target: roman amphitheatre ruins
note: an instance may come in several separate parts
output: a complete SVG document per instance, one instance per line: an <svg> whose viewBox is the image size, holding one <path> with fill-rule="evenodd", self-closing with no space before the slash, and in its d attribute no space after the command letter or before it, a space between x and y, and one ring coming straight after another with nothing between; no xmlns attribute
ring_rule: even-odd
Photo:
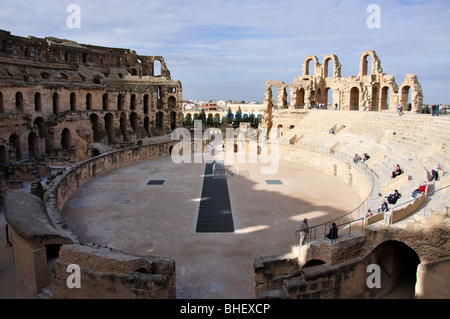
<svg viewBox="0 0 450 319"><path fill-rule="evenodd" d="M449 216L450 118L445 113L438 117L422 113L423 93L417 75L407 74L398 86L393 76L385 74L375 50L362 52L358 76L343 77L337 55L325 55L322 65L316 56L307 56L300 74L290 85L280 81L267 81L264 89L263 120L256 132L242 125L231 140L219 142L225 131L192 130L187 138L174 134L182 125L182 83L173 79L163 57L138 55L134 50L87 45L64 39L13 36L7 31L0 31L0 145L2 221L3 248L21 285L35 298L148 298L152 299L253 298L257 299L386 298L401 288L403 298L450 298ZM383 198L397 189L403 196L385 212L377 212ZM369 287L367 269L376 264L381 269L379 287ZM80 268L80 288L69 287L70 264ZM308 218L309 232L305 245L300 245L298 229L304 218ZM180 144L186 158L195 160L175 164L172 155ZM339 231L337 240L326 237L332 223L336 223ZM440 179L431 181L431 169L441 164ZM426 191L413 199L410 194L425 181ZM277 171L262 175L263 168L276 162ZM259 159L256 163L236 160L242 154ZM355 153L371 155L367 161L354 161ZM390 174L398 163L403 173L393 179ZM404 115L397 114L398 104L404 105Z"/></svg>

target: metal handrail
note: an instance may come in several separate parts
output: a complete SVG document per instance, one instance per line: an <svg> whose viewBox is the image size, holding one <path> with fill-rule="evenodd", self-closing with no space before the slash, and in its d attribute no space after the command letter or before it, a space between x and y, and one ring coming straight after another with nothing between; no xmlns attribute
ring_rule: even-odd
<svg viewBox="0 0 450 319"><path fill-rule="evenodd" d="M449 185L443 187L439 189L431 191L430 193L428 190L428 186L430 185L427 185L427 192L426 190L424 194L419 197L412 199L409 200L400 204L395 205L394 207L388 210L390 213L389 219L389 223L387 224L392 224L392 217L394 210L398 209L398 207L404 206L414 202L417 199L423 196L426 198L431 196L438 192L450 187L450 183Z"/></svg>

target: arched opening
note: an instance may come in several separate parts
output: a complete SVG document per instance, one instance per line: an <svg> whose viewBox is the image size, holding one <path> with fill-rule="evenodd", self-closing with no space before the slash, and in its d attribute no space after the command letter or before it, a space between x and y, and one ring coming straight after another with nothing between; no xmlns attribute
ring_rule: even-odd
<svg viewBox="0 0 450 319"><path fill-rule="evenodd" d="M147 94L145 94L143 100L143 108L144 114L148 114L149 112L149 95Z"/></svg>
<svg viewBox="0 0 450 319"><path fill-rule="evenodd" d="M290 87L286 87L284 88L283 89L283 99L282 97L283 108L285 108L289 107L290 103Z"/></svg>
<svg viewBox="0 0 450 319"><path fill-rule="evenodd" d="M37 117L34 122L33 125L35 129L38 133L38 136L41 138L45 138L45 122L43 118L41 117Z"/></svg>
<svg viewBox="0 0 450 319"><path fill-rule="evenodd" d="M136 96L135 94L131 94L130 99L130 110L135 110L136 106Z"/></svg>
<svg viewBox="0 0 450 319"><path fill-rule="evenodd" d="M168 99L168 107L171 108L176 108L176 98L172 96L171 95Z"/></svg>
<svg viewBox="0 0 450 319"><path fill-rule="evenodd" d="M171 129L172 131L176 129L177 116L176 112L171 112ZM212 115L210 112L211 117L212 119Z"/></svg>
<svg viewBox="0 0 450 319"><path fill-rule="evenodd" d="M123 98L122 94L118 94L117 99L117 108L119 111L122 110L123 106Z"/></svg>
<svg viewBox="0 0 450 319"><path fill-rule="evenodd" d="M93 138L94 142L100 142L101 139L99 129L99 119L97 114L91 114L90 116L90 120L93 133Z"/></svg>
<svg viewBox="0 0 450 319"><path fill-rule="evenodd" d="M71 93L70 96L70 111L76 111L76 95L75 93Z"/></svg>
<svg viewBox="0 0 450 319"><path fill-rule="evenodd" d="M28 146L29 158L33 160L33 159L36 160L39 156L38 138L36 133L33 132L28 135Z"/></svg>
<svg viewBox="0 0 450 319"><path fill-rule="evenodd" d="M333 104L333 91L330 87L326 88L325 93L325 104L327 108L328 106Z"/></svg>
<svg viewBox="0 0 450 319"><path fill-rule="evenodd" d="M147 115L144 119L144 128L146 132L148 137L152 136L151 135L150 120L148 116Z"/></svg>
<svg viewBox="0 0 450 319"><path fill-rule="evenodd" d="M157 107L158 109L162 109L163 105L162 96L162 88L163 87L159 86L157 88Z"/></svg>
<svg viewBox="0 0 450 319"><path fill-rule="evenodd" d="M372 57L368 54L364 56L362 60L362 76L364 76L372 74ZM369 56L371 61L370 63L370 67L369 69L369 64L368 60ZM369 72L370 70L370 74Z"/></svg>
<svg viewBox="0 0 450 319"><path fill-rule="evenodd" d="M350 110L359 110L359 90L357 87L353 87L350 92Z"/></svg>
<svg viewBox="0 0 450 319"><path fill-rule="evenodd" d="M136 112L132 112L130 115L130 125L133 131L136 132L137 132L138 126L138 116Z"/></svg>
<svg viewBox="0 0 450 319"><path fill-rule="evenodd" d="M379 297L386 298L401 298L403 299L414 298L415 292L415 285L417 280L416 275L418 266L420 263L420 259L416 252L404 243L399 241L386 241L376 247L369 257L376 264L380 266L381 274L381 282L382 286L378 294Z"/></svg>
<svg viewBox="0 0 450 319"><path fill-rule="evenodd" d="M163 112L157 112L156 115L156 127L160 134L164 134L164 126L163 122L164 120L164 116Z"/></svg>
<svg viewBox="0 0 450 319"><path fill-rule="evenodd" d="M0 164L7 164L8 162L6 147L4 145L0 145Z"/></svg>
<svg viewBox="0 0 450 319"><path fill-rule="evenodd" d="M38 92L37 91L34 95L34 100L35 112L40 112L42 111L41 94Z"/></svg>
<svg viewBox="0 0 450 319"><path fill-rule="evenodd" d="M23 113L24 111L24 107L23 94L21 92L17 92L15 96L15 101L16 113Z"/></svg>
<svg viewBox="0 0 450 319"><path fill-rule="evenodd" d="M127 122L126 115L125 113L121 113L120 116L120 129L123 139L124 143L126 141L128 141L127 126Z"/></svg>
<svg viewBox="0 0 450 319"><path fill-rule="evenodd" d="M162 72L162 65L161 61L157 60L155 60L154 63L154 76L161 76Z"/></svg>
<svg viewBox="0 0 450 319"><path fill-rule="evenodd" d="M390 91L389 87L386 86L382 88L381 92L380 109L383 110L387 110L389 109L390 95Z"/></svg>
<svg viewBox="0 0 450 319"><path fill-rule="evenodd" d="M372 90L372 98L371 107L371 111L377 111L379 107L379 92L377 87L373 87Z"/></svg>
<svg viewBox="0 0 450 319"><path fill-rule="evenodd" d="M328 58L325 60L324 67L324 77L327 78L333 78L334 76L334 62L332 58ZM330 61L332 61L333 62L330 69Z"/></svg>
<svg viewBox="0 0 450 319"><path fill-rule="evenodd" d="M303 88L299 88L298 90L297 88L296 102L296 106L299 107L304 107L305 103L305 89Z"/></svg>
<svg viewBox="0 0 450 319"><path fill-rule="evenodd" d="M104 110L108 110L108 94L106 93L105 92L102 96L102 109Z"/></svg>
<svg viewBox="0 0 450 319"><path fill-rule="evenodd" d="M411 101L410 86L403 86L401 92L401 99L400 103L403 105L403 109L406 110L411 111Z"/></svg>
<svg viewBox="0 0 450 319"><path fill-rule="evenodd" d="M22 160L22 154L21 150L20 139L18 135L14 134L10 136L9 141L15 155L15 161L19 161Z"/></svg>
<svg viewBox="0 0 450 319"><path fill-rule="evenodd" d="M61 136L61 147L66 150L70 149L72 145L71 140L71 133L69 129L67 128L66 128L62 131Z"/></svg>
<svg viewBox="0 0 450 319"><path fill-rule="evenodd" d="M109 144L115 142L114 125L114 118L112 114L111 113L107 113L104 118L105 126L105 130L106 130L109 142Z"/></svg>
<svg viewBox="0 0 450 319"><path fill-rule="evenodd" d="M306 61L306 70L305 75L315 75L315 61L312 59L308 59L310 60Z"/></svg>
<svg viewBox="0 0 450 319"><path fill-rule="evenodd" d="M58 93L54 93L52 97L52 101L53 113L56 115L60 114L59 113L59 97Z"/></svg>
<svg viewBox="0 0 450 319"><path fill-rule="evenodd" d="M46 254L47 262L52 261L50 260L55 260L59 257L60 247L63 245L59 244L50 244L45 246L46 250Z"/></svg>
<svg viewBox="0 0 450 319"><path fill-rule="evenodd" d="M86 96L86 110L91 110L92 108L92 95L89 93L87 93Z"/></svg>

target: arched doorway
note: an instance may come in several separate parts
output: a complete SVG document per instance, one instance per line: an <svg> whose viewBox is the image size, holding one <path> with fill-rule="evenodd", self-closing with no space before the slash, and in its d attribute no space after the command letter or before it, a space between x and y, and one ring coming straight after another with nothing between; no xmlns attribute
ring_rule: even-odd
<svg viewBox="0 0 450 319"><path fill-rule="evenodd" d="M404 243L399 241L391 240L378 245L371 254L371 260L380 267L381 273L381 287L378 293L378 297L387 299L394 298L399 298L403 299L414 298L415 292L415 285L417 280L416 275L418 266L420 263L420 259L415 251Z"/></svg>
<svg viewBox="0 0 450 319"><path fill-rule="evenodd" d="M130 115L130 125L132 129L135 133L137 133L138 127L138 116L136 112L132 112Z"/></svg>
<svg viewBox="0 0 450 319"><path fill-rule="evenodd" d="M401 99L400 103L403 105L403 109L406 110L411 111L411 101L410 86L403 86L401 90Z"/></svg>
<svg viewBox="0 0 450 319"><path fill-rule="evenodd" d="M107 113L104 118L105 126L105 130L106 130L109 142L109 144L115 142L114 125L114 118L112 114L111 113Z"/></svg>
<svg viewBox="0 0 450 319"><path fill-rule="evenodd" d="M176 129L177 116L176 112L171 112L171 129L172 131ZM212 118L212 114L210 114L211 116Z"/></svg>
<svg viewBox="0 0 450 319"><path fill-rule="evenodd" d="M380 109L383 110L387 110L389 109L390 95L390 90L388 86L386 86L382 88L381 92Z"/></svg>
<svg viewBox="0 0 450 319"><path fill-rule="evenodd" d="M120 116L120 130L122 134L123 140L124 141L128 141L127 126L127 122L126 115L125 113L121 113Z"/></svg>
<svg viewBox="0 0 450 319"><path fill-rule="evenodd" d="M24 111L24 107L23 94L21 92L17 92L15 96L15 99L16 113L23 113Z"/></svg>
<svg viewBox="0 0 450 319"><path fill-rule="evenodd" d="M156 127L158 131L160 134L164 134L164 116L163 112L160 111L156 113Z"/></svg>
<svg viewBox="0 0 450 319"><path fill-rule="evenodd" d="M101 138L100 136L99 129L99 119L97 114L91 114L90 117L91 125L93 133L93 138L94 142L99 142Z"/></svg>
<svg viewBox="0 0 450 319"><path fill-rule="evenodd" d="M176 106L176 101L175 97L171 96L168 99L168 107L171 108L175 108Z"/></svg>
<svg viewBox="0 0 450 319"><path fill-rule="evenodd" d="M297 88L296 105L298 107L303 107L305 104L305 92L304 88L299 88L298 90Z"/></svg>
<svg viewBox="0 0 450 319"><path fill-rule="evenodd" d="M12 149L13 149L15 156L14 162L15 161L20 161L22 158L22 154L21 150L20 139L18 135L14 134L10 136L9 141L10 144Z"/></svg>
<svg viewBox="0 0 450 319"><path fill-rule="evenodd" d="M359 90L357 87L353 87L350 92L350 110L359 110Z"/></svg>
<svg viewBox="0 0 450 319"><path fill-rule="evenodd" d="M33 160L36 160L39 156L38 138L36 133L33 132L28 135L28 146L29 158Z"/></svg>
<svg viewBox="0 0 450 319"><path fill-rule="evenodd" d="M379 92L377 87L373 87L372 90L372 98L371 107L371 111L377 111L379 107Z"/></svg>
<svg viewBox="0 0 450 319"><path fill-rule="evenodd" d="M69 129L68 128L64 128L61 134L61 147L66 150L70 149L72 145L71 138L71 133Z"/></svg>

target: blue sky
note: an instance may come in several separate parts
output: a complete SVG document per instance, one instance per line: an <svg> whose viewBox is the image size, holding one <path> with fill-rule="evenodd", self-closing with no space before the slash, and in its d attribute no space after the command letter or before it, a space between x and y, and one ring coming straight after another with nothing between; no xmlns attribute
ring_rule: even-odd
<svg viewBox="0 0 450 319"><path fill-rule="evenodd" d="M435 103L450 104L450 4L448 0L423 1L419 0L320 0L314 1L292 0L162 0L147 1L133 0L124 1L114 0L94 1L78 0L28 0L24 1L0 0L0 29L10 31L13 35L43 37L50 36L74 40L80 43L112 47L129 48L142 55L163 55L173 79L182 81L184 99L210 99L263 100L266 80L277 80L289 83L302 74L302 65L306 55L316 55L321 62L325 54L336 54L342 65L342 76L357 75L362 51L375 50L380 58L383 71L394 76L398 85L402 84L405 74L416 73L424 91L424 102L430 104ZM69 4L78 4L81 10L81 28L68 28L66 21L70 14L66 10ZM368 28L367 21L371 13L366 10L371 3L380 7L380 28Z"/></svg>

